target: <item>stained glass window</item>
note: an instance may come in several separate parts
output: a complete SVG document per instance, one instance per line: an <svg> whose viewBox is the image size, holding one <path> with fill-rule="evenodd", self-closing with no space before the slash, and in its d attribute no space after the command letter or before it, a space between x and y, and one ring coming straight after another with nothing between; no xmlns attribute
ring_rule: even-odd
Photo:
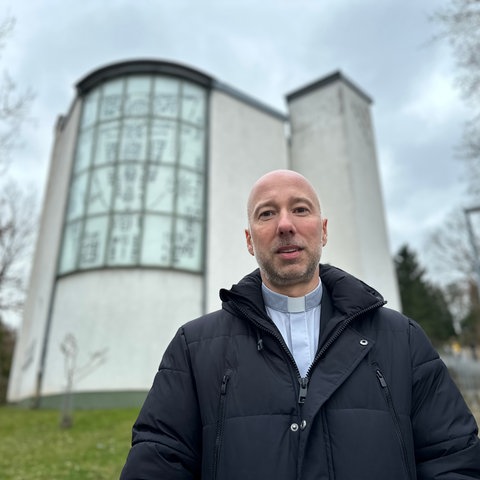
<svg viewBox="0 0 480 480"><path fill-rule="evenodd" d="M94 268L130 266L150 266L200 272L203 266L205 183L206 93L204 88L183 79L161 75L131 75L108 81L91 91L84 97L64 230L62 253L59 264L59 274Z"/></svg>

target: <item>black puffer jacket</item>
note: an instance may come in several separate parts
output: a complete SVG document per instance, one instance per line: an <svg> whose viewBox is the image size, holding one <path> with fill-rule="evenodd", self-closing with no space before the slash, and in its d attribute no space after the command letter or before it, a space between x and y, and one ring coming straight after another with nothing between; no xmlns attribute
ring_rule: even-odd
<svg viewBox="0 0 480 480"><path fill-rule="evenodd" d="M122 479L149 479L308 480L398 480L403 479L441 480L480 479L480 446L475 422L442 362L417 324L400 314L383 307L384 301L376 291L343 271L327 265L321 265L321 277L324 289L319 350L306 379L300 379L298 370L283 340L264 310L259 271L250 274L229 291L221 290L223 309L193 321L181 328L166 351L153 385L133 430L133 445L122 474Z"/></svg>

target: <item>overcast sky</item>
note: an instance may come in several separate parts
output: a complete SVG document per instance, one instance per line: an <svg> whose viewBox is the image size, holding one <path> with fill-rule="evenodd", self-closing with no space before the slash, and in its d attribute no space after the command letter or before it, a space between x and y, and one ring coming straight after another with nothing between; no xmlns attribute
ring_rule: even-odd
<svg viewBox="0 0 480 480"><path fill-rule="evenodd" d="M8 7L1 9L18 19L14 34L9 40L1 61L21 89L31 87L37 93L32 113L35 123L25 129L25 147L17 155L10 174L27 181L43 195L53 138L53 130L58 115L67 113L75 94L74 85L88 73L108 63L137 58L152 58L179 62L201 70L285 113L285 94L339 69L373 99L372 113L392 253L407 242L421 254L426 250L425 240L432 229L439 227L453 208L464 205L464 171L453 153L468 113L454 87L455 72L451 52L445 43L431 41L436 29L427 17L446 0L331 0L84 0L80 2L53 0L3 0Z"/></svg>

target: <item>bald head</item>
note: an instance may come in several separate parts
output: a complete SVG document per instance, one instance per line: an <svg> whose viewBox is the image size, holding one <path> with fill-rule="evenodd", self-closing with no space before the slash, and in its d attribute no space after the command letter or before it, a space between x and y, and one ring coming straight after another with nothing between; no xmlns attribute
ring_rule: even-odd
<svg viewBox="0 0 480 480"><path fill-rule="evenodd" d="M319 214L321 211L320 202L317 194L311 183L301 174L292 170L281 169L269 172L258 179L253 186L249 195L247 205L247 216L250 223L251 216L260 197L265 197L277 190L282 189L291 185L295 185L300 186L305 193L312 201L318 209Z"/></svg>
<svg viewBox="0 0 480 480"><path fill-rule="evenodd" d="M322 250L327 241L327 219L322 218L318 196L310 182L299 173L289 170L275 170L261 177L254 185L250 193L247 206L248 214L248 227L245 231L248 252L256 258L264 284L273 291L290 296L304 296L318 285L319 264Z"/></svg>

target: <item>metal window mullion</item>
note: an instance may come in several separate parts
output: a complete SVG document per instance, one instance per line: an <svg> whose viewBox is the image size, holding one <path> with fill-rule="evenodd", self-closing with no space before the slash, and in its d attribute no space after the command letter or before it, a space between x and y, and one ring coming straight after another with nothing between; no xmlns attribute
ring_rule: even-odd
<svg viewBox="0 0 480 480"><path fill-rule="evenodd" d="M211 91L207 90L205 93L204 112L203 131L203 172L202 172L204 181L203 198L202 225L202 243L200 269L203 278L202 287L202 310L203 314L207 313L208 305L207 299L209 287L209 277L207 274L207 269L208 253L207 244L208 240L209 208L208 194L209 190L209 173L210 169L209 154L210 110L210 97Z"/></svg>
<svg viewBox="0 0 480 480"><path fill-rule="evenodd" d="M115 216L116 212L114 204L117 191L117 175L119 168L120 160L119 155L123 138L123 135L125 120L124 110L127 82L125 77L122 81L123 84L120 110L120 114L118 118L119 124L119 128L118 139L113 166L113 182L110 203L110 209L107 215L107 232L105 242L103 265L108 266L108 251L112 235L113 223L113 219Z"/></svg>
<svg viewBox="0 0 480 480"><path fill-rule="evenodd" d="M142 187L143 187L141 203L139 215L139 225L138 248L136 265L142 265L143 241L145 224L146 222L146 203L148 180L148 174L150 162L151 148L151 140L153 116L154 79L154 77L150 75L150 81L149 102L148 100L149 110L146 117L147 126L146 131L146 138L145 140L146 144L145 159L143 162L143 174Z"/></svg>
<svg viewBox="0 0 480 480"><path fill-rule="evenodd" d="M98 140L98 136L100 121L100 109L103 101L104 93L104 89L102 88L98 97L97 102L96 116L95 120L92 124L93 133L88 165L86 169L87 180L85 192L83 215L79 218L80 226L80 230L77 251L74 270L81 270L80 260L85 232L88 218L87 211L88 204L87 200L89 197L90 192L92 175L95 168L93 164L94 154ZM82 105L82 111L84 106ZM83 110L82 112L82 118L83 116ZM76 141L78 142L78 136ZM78 150L78 143L77 147Z"/></svg>
<svg viewBox="0 0 480 480"><path fill-rule="evenodd" d="M207 240L208 189L208 176L207 174L209 170L208 165L208 144L209 122L209 108L208 108L210 97L210 91L204 91L204 99L203 124L201 129L203 137L202 153L203 157L203 162L201 172L202 177L203 175L203 188L202 211L201 220L202 224L201 228L202 234L202 243L200 253L200 259L199 272L206 272ZM203 309L206 310L206 292L204 292L203 301L204 302ZM206 281L204 281L204 285L206 285Z"/></svg>
<svg viewBox="0 0 480 480"><path fill-rule="evenodd" d="M175 135L175 152L174 173L174 193L171 218L171 230L170 253L170 267L175 268L176 234L177 232L177 221L178 211L177 213L179 191L178 184L179 179L180 159L181 152L180 149L180 143L181 122L183 110L183 81L179 81L179 88L177 92L177 96L179 104L177 111Z"/></svg>

